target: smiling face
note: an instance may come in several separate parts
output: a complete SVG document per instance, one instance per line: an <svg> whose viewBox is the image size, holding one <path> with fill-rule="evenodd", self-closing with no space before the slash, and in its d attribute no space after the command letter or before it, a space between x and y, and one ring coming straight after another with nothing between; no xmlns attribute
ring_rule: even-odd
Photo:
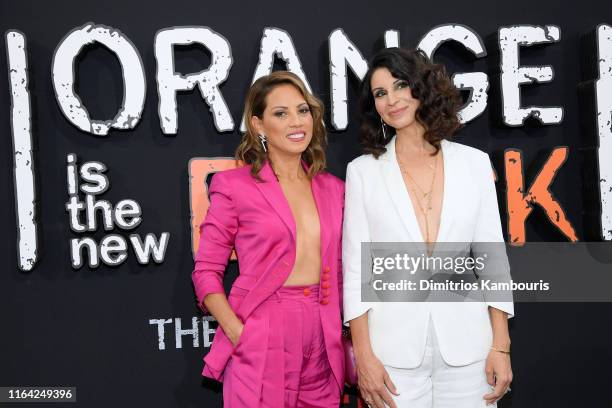
<svg viewBox="0 0 612 408"><path fill-rule="evenodd" d="M385 123L399 131L399 130L413 126L421 126L416 119L416 112L420 105L420 101L413 97L407 81L393 77L390 71L386 68L382 67L375 70L371 77L370 86L374 100L376 110Z"/></svg>
<svg viewBox="0 0 612 408"><path fill-rule="evenodd" d="M312 138L313 132L313 119L310 108L301 92L295 86L288 84L280 84L270 91L265 100L265 108L261 118L255 116L251 117L252 124L259 134L264 134L267 140L268 154L272 156L288 156L301 155L307 148Z"/></svg>

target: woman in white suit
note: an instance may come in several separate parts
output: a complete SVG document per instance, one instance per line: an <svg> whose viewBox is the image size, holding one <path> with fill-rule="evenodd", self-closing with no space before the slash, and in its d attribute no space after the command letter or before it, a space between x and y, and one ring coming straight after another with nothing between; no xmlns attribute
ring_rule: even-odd
<svg viewBox="0 0 612 408"><path fill-rule="evenodd" d="M488 155L482 151L447 140L458 127L457 111L461 103L460 95L441 65L432 64L422 52L391 48L380 52L374 57L362 86L360 106L362 117L360 137L365 153L351 162L347 167L343 247L344 281L344 321L350 326L357 367L359 389L366 403L371 407L450 408L472 408L493 405L508 391L512 376L509 351L510 343L507 320L514 314L512 301L448 302L364 302L361 296L361 242L423 242L429 249L437 242L504 242L492 169Z"/></svg>

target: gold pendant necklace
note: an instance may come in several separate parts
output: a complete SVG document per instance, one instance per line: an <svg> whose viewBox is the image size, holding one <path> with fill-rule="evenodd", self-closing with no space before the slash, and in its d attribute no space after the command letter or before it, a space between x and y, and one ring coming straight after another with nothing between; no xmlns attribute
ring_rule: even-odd
<svg viewBox="0 0 612 408"><path fill-rule="evenodd" d="M424 191L413 178L407 170L404 164L396 153L396 156L401 172L406 175L414 186L419 190L422 195L422 199L419 199L417 190L413 187L410 187L417 199L416 202L419 210L423 216L425 223L425 242L430 243L429 218L429 211L432 210L432 195L437 172L437 161L438 155L436 155L433 164L428 164L428 167L433 168L433 176L428 191ZM425 205L421 204L421 200L425 200Z"/></svg>

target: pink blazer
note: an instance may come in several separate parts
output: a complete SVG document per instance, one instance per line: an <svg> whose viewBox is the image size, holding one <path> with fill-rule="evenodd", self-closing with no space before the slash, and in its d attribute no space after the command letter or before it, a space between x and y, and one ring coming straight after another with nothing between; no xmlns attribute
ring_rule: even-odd
<svg viewBox="0 0 612 408"><path fill-rule="evenodd" d="M200 229L201 235L192 278L198 300L204 311L203 299L209 293L224 293L223 277L232 249L236 249L240 273L233 285L228 300L235 313L246 325L240 339L240 353L234 353L234 347L221 328L217 329L210 351L204 358L205 366L202 375L221 381L225 367L230 357L249 360L247 365L256 373L255 384L260 383L266 357L257 352L249 353L247 344L265 344L269 341L276 341L272 337L282 332L267 324L252 325L247 328L246 322L254 310L284 284L292 269L295 259L296 226L289 205L270 165L266 163L260 172L261 182L250 176L250 165L214 174L210 187L210 206ZM341 341L342 272L341 261L341 243L344 191L344 182L329 173L320 173L312 179L312 192L319 214L321 229L321 248L322 270L330 274L330 280L320 282L321 316L326 349L333 372L341 388L344 383L344 356ZM235 286L249 292L244 296L232 295Z"/></svg>

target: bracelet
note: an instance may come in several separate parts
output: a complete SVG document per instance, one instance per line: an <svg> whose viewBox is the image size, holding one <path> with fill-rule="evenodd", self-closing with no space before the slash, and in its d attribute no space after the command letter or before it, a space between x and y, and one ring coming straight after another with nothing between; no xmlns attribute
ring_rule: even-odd
<svg viewBox="0 0 612 408"><path fill-rule="evenodd" d="M510 351L509 350L505 350L494 347L491 347L491 350L500 352L506 354L510 355Z"/></svg>

